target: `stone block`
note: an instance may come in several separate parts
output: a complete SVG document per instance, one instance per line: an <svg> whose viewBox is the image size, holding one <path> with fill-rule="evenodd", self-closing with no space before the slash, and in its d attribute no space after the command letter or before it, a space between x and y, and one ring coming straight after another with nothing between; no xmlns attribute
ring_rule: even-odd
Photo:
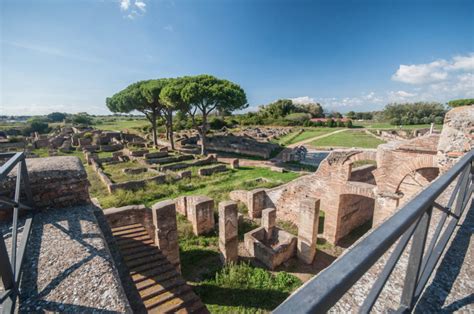
<svg viewBox="0 0 474 314"><path fill-rule="evenodd" d="M178 236L176 214L175 204L173 200L169 200L165 201L159 202L152 206L153 223L156 229L155 243L167 259L176 267L179 272L180 268L180 262L179 251Z"/></svg>
<svg viewBox="0 0 474 314"><path fill-rule="evenodd" d="M239 159L231 159L230 161L230 165L231 169L238 169L239 167Z"/></svg>
<svg viewBox="0 0 474 314"><path fill-rule="evenodd" d="M262 217L261 224L262 226L265 230L268 239L272 236L274 229L276 225L276 209L274 208L267 208L262 211Z"/></svg>
<svg viewBox="0 0 474 314"><path fill-rule="evenodd" d="M187 198L186 196L182 196L175 199L176 211L181 214L185 216L187 216Z"/></svg>
<svg viewBox="0 0 474 314"><path fill-rule="evenodd" d="M266 189L255 189L253 190L248 192L247 197L247 201L248 211L250 218L254 219L255 218L260 218L262 210L265 208L266 193Z"/></svg>
<svg viewBox="0 0 474 314"><path fill-rule="evenodd" d="M192 223L193 229L194 234L198 236L204 234L211 232L214 228L215 223L214 216L214 200L206 196L194 196L187 198L187 210L188 220Z"/></svg>
<svg viewBox="0 0 474 314"><path fill-rule="evenodd" d="M215 173L223 172L227 171L227 167L224 165L215 165L215 166L204 168L200 168L198 171L198 175L201 176L209 176Z"/></svg>
<svg viewBox="0 0 474 314"><path fill-rule="evenodd" d="M179 179L190 178L192 177L192 171L188 170L190 171L184 171L178 172L178 177Z"/></svg>
<svg viewBox="0 0 474 314"><path fill-rule="evenodd" d="M225 262L236 262L238 259L238 216L237 203L229 201L219 203L219 248L221 252L221 256Z"/></svg>
<svg viewBox="0 0 474 314"><path fill-rule="evenodd" d="M298 228L297 257L307 264L311 264L313 261L316 253L317 235L318 234L320 201L319 199L311 198L306 198L300 201L300 210Z"/></svg>

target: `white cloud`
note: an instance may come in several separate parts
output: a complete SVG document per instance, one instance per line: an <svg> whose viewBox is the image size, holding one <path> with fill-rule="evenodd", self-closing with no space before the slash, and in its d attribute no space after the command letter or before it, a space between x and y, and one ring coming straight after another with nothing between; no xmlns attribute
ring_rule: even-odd
<svg viewBox="0 0 474 314"><path fill-rule="evenodd" d="M395 95L400 97L407 98L413 97L417 95L416 94L407 92L402 90L398 91L393 93L395 94Z"/></svg>
<svg viewBox="0 0 474 314"><path fill-rule="evenodd" d="M135 0L132 4L131 0L120 0L120 8L124 13L124 17L133 21L136 17L143 16L146 11L146 4L144 0Z"/></svg>
<svg viewBox="0 0 474 314"><path fill-rule="evenodd" d="M121 10L126 11L129 9L131 2L130 4L130 0L120 0L120 6Z"/></svg>
<svg viewBox="0 0 474 314"><path fill-rule="evenodd" d="M396 72L392 77L393 80L398 81L405 83L412 84L422 84L439 81L443 80L447 78L448 74L445 69L447 63L443 60L438 60L428 64L408 65L400 65L399 69Z"/></svg>
<svg viewBox="0 0 474 314"><path fill-rule="evenodd" d="M292 98L293 103L297 104L301 104L316 103L315 99L308 96L304 96L300 97Z"/></svg>
<svg viewBox="0 0 474 314"><path fill-rule="evenodd" d="M135 1L135 6L143 12L146 12L146 3L145 3L142 1Z"/></svg>
<svg viewBox="0 0 474 314"><path fill-rule="evenodd" d="M474 71L474 53L470 53L468 56L456 56L449 60L440 59L426 64L400 65L397 71L392 77L393 80L409 84L421 85L449 80L451 78L451 74L455 72L466 71Z"/></svg>

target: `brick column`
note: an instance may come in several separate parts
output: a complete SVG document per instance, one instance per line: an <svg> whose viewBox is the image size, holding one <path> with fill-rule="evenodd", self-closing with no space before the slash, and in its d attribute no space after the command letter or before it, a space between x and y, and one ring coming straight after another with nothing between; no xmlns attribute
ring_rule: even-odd
<svg viewBox="0 0 474 314"><path fill-rule="evenodd" d="M262 219L261 223L262 227L264 227L266 234L266 236L267 240L271 238L276 225L276 209L274 208L267 208L262 211Z"/></svg>
<svg viewBox="0 0 474 314"><path fill-rule="evenodd" d="M305 263L310 264L312 263L316 254L316 249L319 220L320 199L306 198L300 202L300 208L298 228L297 257Z"/></svg>
<svg viewBox="0 0 474 314"><path fill-rule="evenodd" d="M265 203L266 193L265 189L255 189L253 190L248 192L247 197L248 215L249 213L250 218L260 218L262 214L262 211L265 207Z"/></svg>
<svg viewBox="0 0 474 314"><path fill-rule="evenodd" d="M213 230L215 226L214 213L214 200L206 196L194 196L187 198L187 211L188 219L192 224L194 233L196 236L208 233Z"/></svg>
<svg viewBox="0 0 474 314"><path fill-rule="evenodd" d="M236 262L238 259L238 216L237 203L232 201L227 201L219 203L219 247L221 254L221 256L224 262Z"/></svg>
<svg viewBox="0 0 474 314"><path fill-rule="evenodd" d="M180 271L180 264L179 249L177 227L175 204L173 200L169 200L165 201L159 202L152 206L153 223L156 229L156 233L155 242L158 247L167 258L169 262L175 266L178 271Z"/></svg>

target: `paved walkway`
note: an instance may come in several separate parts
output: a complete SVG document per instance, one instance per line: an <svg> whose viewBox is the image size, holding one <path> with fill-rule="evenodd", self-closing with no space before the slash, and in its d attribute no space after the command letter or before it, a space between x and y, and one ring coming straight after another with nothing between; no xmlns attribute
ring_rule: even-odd
<svg viewBox="0 0 474 314"><path fill-rule="evenodd" d="M349 129L345 128L347 129L343 129L337 130L333 132L317 136L309 138L304 140L287 146L287 147L292 148L306 144L307 144L315 140L317 140L323 138L339 133L348 131Z"/></svg>

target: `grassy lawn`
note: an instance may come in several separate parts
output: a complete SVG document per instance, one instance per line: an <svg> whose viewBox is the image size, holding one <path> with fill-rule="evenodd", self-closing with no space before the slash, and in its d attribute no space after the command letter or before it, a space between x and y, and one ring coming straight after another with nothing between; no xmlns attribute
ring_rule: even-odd
<svg viewBox="0 0 474 314"><path fill-rule="evenodd" d="M363 121L358 121L354 120L353 122L353 126L356 127L361 127L371 129L400 129L400 126L393 125L388 122ZM403 125L402 124L401 129L408 130L417 129L430 128L430 124L419 124L417 125ZM437 125L435 124L434 128L437 129L441 130L442 129L442 125Z"/></svg>
<svg viewBox="0 0 474 314"><path fill-rule="evenodd" d="M290 145L311 138L319 136L333 132L339 129L340 128L326 128L322 127L320 128L305 128L303 132L299 133L301 132L296 131L286 135L280 138L277 142L282 145Z"/></svg>
<svg viewBox="0 0 474 314"><path fill-rule="evenodd" d="M109 164L103 165L104 172L106 173L113 182L122 182L134 180L139 180L153 177L159 175L155 172L145 172L137 174L125 174L122 169L129 168L144 168L144 165L134 161L129 161L121 163L113 164Z"/></svg>
<svg viewBox="0 0 474 314"><path fill-rule="evenodd" d="M339 133L320 139L314 141L310 143L311 146L316 147L348 147L371 148L376 148L379 144L386 143L362 131L348 131Z"/></svg>
<svg viewBox="0 0 474 314"><path fill-rule="evenodd" d="M103 123L94 125L97 129L99 129L109 131L120 131L126 129L142 128L143 127L149 125L149 124L148 120L144 119L118 119L114 120L106 119Z"/></svg>
<svg viewBox="0 0 474 314"><path fill-rule="evenodd" d="M224 173L218 173L205 177L199 177L196 173L200 167L192 167L187 169L193 172L192 178L182 180L172 183L158 184L152 183L148 184L145 188L137 191L126 191L120 190L110 195L100 193L92 194L93 198L97 196L103 208L118 207L133 204L144 204L150 206L158 201L166 199L172 199L184 195L206 195L214 199L216 202L228 199L228 193L233 190L242 189L248 190L258 188L270 188L285 183L294 179L300 175L292 172L284 173L274 172L267 168L249 167L242 167L238 169L231 169ZM101 184L98 180L91 180L92 190L99 191L100 189L94 186L94 182Z"/></svg>
<svg viewBox="0 0 474 314"><path fill-rule="evenodd" d="M272 310L290 295L289 294L302 284L298 278L285 272L272 273L266 270L254 267L244 262L224 266L220 260L217 231L204 236L194 236L191 224L183 215L178 215L178 228L181 264L183 277L192 285L194 290L205 304L211 313L259 313L268 312ZM239 225L239 241L243 242L243 234L259 226L248 219Z"/></svg>

